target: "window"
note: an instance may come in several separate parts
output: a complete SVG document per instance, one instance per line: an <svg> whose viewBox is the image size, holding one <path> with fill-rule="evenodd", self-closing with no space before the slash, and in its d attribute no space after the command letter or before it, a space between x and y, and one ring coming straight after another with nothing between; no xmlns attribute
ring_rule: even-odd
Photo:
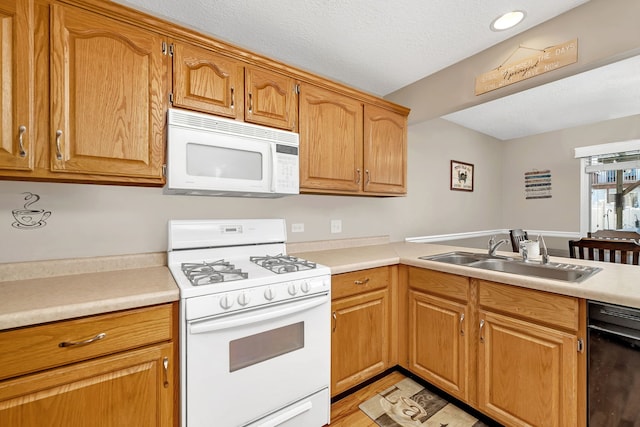
<svg viewBox="0 0 640 427"><path fill-rule="evenodd" d="M640 231L640 140L622 142L586 147L576 148L576 156L581 158L582 187L581 198L581 234L585 235L589 232L601 230L611 230Z"/></svg>

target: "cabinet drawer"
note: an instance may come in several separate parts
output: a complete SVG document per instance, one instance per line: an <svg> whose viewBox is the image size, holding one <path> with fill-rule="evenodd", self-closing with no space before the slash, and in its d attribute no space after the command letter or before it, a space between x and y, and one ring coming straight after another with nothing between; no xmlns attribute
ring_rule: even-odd
<svg viewBox="0 0 640 427"><path fill-rule="evenodd" d="M375 268L340 274L332 276L332 300L344 297L387 287L390 281L389 274L389 267Z"/></svg>
<svg viewBox="0 0 640 427"><path fill-rule="evenodd" d="M162 305L93 316L12 330L0 333L0 379L11 377L76 362L82 360L130 349L162 341L172 340L173 309L171 304ZM77 343L95 338L100 334L104 336L89 343L61 347L61 343Z"/></svg>
<svg viewBox="0 0 640 427"><path fill-rule="evenodd" d="M409 287L434 294L466 302L469 298L469 278L447 273L424 269L411 267L409 270Z"/></svg>
<svg viewBox="0 0 640 427"><path fill-rule="evenodd" d="M573 331L577 331L579 326L579 302L577 298L540 291L522 288L485 281L479 281L479 300L481 307L490 308L495 311L511 314L515 316L567 329Z"/></svg>

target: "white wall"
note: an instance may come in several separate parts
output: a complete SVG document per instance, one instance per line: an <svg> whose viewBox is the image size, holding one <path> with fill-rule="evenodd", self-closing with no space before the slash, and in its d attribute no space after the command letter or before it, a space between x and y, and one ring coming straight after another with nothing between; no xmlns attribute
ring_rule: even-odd
<svg viewBox="0 0 640 427"><path fill-rule="evenodd" d="M377 198L341 196L303 195L273 200L163 195L161 189L114 186L0 181L0 262L13 262L155 252L166 251L166 224L169 219L284 217L289 225L304 222L305 232L289 233L288 240L294 242L388 235L392 241L402 240L406 237L493 228L500 224L501 143L494 139L467 130L439 119L413 126L409 130L408 175L408 197ZM14 228L12 210L23 208L26 191L41 196L32 207L52 212L45 225L36 229ZM448 179L451 158L476 165L476 189L473 193L450 191ZM342 219L343 234L330 234L330 219Z"/></svg>

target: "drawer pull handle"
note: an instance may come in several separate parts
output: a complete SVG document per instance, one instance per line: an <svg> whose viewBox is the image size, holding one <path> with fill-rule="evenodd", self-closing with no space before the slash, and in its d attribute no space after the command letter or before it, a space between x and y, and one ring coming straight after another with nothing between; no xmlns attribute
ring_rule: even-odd
<svg viewBox="0 0 640 427"><path fill-rule="evenodd" d="M484 339L483 330L485 324L485 320L481 320L480 323L480 342L483 343L484 343Z"/></svg>
<svg viewBox="0 0 640 427"><path fill-rule="evenodd" d="M334 332L336 331L337 323L337 315L335 311L332 313L333 325L332 332Z"/></svg>
<svg viewBox="0 0 640 427"><path fill-rule="evenodd" d="M169 385L168 376L169 359L168 357L164 357L163 362L163 378L164 376L163 384L164 388L168 388Z"/></svg>
<svg viewBox="0 0 640 427"><path fill-rule="evenodd" d="M465 314L463 313L461 313L460 316L459 325L460 323L460 335L463 336L464 336L464 330L463 323L465 318Z"/></svg>
<svg viewBox="0 0 640 427"><path fill-rule="evenodd" d="M93 337L83 341L68 341L59 343L59 347L65 348L68 347L81 346L90 344L95 342L101 340L106 337L106 333L101 333Z"/></svg>
<svg viewBox="0 0 640 427"><path fill-rule="evenodd" d="M366 278L366 279L362 281L363 280L355 280L354 283L356 285L363 285L368 283L370 279L368 278Z"/></svg>

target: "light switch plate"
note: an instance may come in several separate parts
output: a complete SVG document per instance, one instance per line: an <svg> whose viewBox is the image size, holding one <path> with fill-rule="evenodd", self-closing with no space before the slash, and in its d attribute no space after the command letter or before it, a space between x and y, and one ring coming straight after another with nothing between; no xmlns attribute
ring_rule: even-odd
<svg viewBox="0 0 640 427"><path fill-rule="evenodd" d="M341 233L342 231L342 221L338 219L334 220L331 220L331 233Z"/></svg>
<svg viewBox="0 0 640 427"><path fill-rule="evenodd" d="M293 223L291 226L291 232L295 233L298 232L304 232L304 223Z"/></svg>

